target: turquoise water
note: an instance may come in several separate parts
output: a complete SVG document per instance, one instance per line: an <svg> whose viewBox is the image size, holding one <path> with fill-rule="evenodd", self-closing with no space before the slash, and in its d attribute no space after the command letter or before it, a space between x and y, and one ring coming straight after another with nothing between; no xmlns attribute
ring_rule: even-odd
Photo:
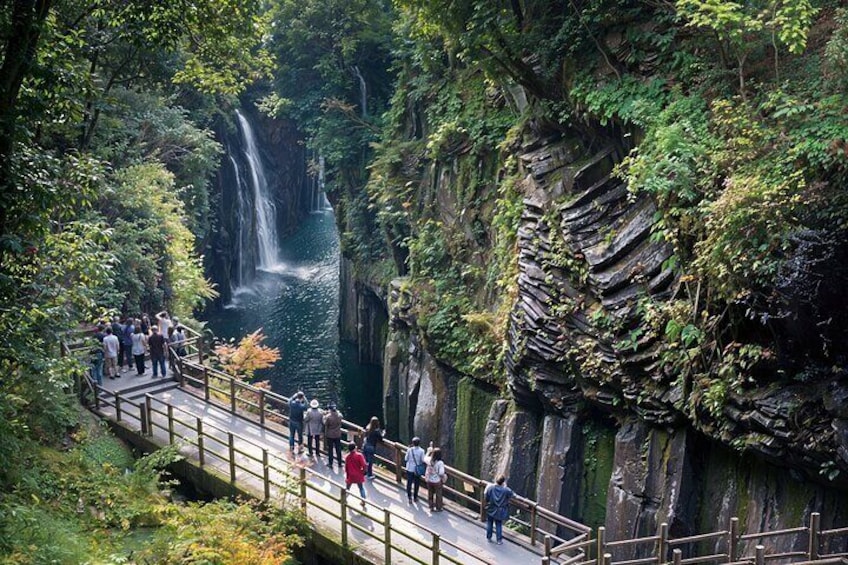
<svg viewBox="0 0 848 565"><path fill-rule="evenodd" d="M347 419L363 424L373 415L382 415L382 382L379 367L359 364L354 345L340 343L338 326L339 308L339 239L332 210L309 214L296 233L282 241L279 252L280 263L266 271L260 271L252 284L234 291L233 302L223 309L208 311L205 317L211 330L219 337L239 339L261 327L267 338L265 344L279 348L282 357L274 367L257 373L257 380L269 380L273 391L288 396L302 389L310 399L318 398L323 407L329 400L337 403Z"/></svg>

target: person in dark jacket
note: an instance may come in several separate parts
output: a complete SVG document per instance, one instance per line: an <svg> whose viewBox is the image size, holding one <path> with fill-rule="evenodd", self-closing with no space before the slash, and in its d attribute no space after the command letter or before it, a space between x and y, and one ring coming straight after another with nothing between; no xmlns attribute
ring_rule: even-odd
<svg viewBox="0 0 848 565"><path fill-rule="evenodd" d="M329 457L328 466L332 469L335 453L339 466L343 464L341 452L341 442L343 418L342 412L338 411L335 403L329 403L328 410L324 417L324 431L325 443Z"/></svg>
<svg viewBox="0 0 848 565"><path fill-rule="evenodd" d="M383 439L385 432L381 427L379 419L374 415L365 430L365 436L363 453L367 462L367 479L374 480L373 469L373 464L375 460L377 446Z"/></svg>
<svg viewBox="0 0 848 565"><path fill-rule="evenodd" d="M307 409L308 405L304 392L299 391L289 400L289 436L290 452L293 452L295 443L297 441L299 448L302 448L303 440L303 425L304 415ZM294 439L297 434L297 440Z"/></svg>
<svg viewBox="0 0 848 565"><path fill-rule="evenodd" d="M168 347L166 337L161 335L157 327L155 326L151 327L152 334L148 339L148 348L153 369L153 378L158 377L158 372L161 368L162 378L166 378L166 367L165 360L167 356Z"/></svg>
<svg viewBox="0 0 848 565"><path fill-rule="evenodd" d="M514 493L510 488L505 485L506 479L504 475L500 475L497 479L495 484L488 485L484 492L484 496L487 504L487 523L486 536L488 541L492 542L493 525L496 532L496 543L501 546L503 542L502 527L503 522L509 517L509 502Z"/></svg>

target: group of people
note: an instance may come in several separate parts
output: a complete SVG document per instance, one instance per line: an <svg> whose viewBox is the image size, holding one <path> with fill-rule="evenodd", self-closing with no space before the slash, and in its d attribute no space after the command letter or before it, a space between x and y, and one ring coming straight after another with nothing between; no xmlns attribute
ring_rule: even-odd
<svg viewBox="0 0 848 565"><path fill-rule="evenodd" d="M341 443L343 417L335 403L329 403L326 410L321 410L319 401L315 398L308 402L304 393L299 391L289 401L289 451L294 454L296 444L298 453L302 453L304 432L307 437L308 458L321 458L321 440L323 436L328 454L328 465L332 470L335 460L344 468L346 491L356 484L359 491L363 509L367 497L364 482L374 479L373 467L378 446L383 440L385 432L376 416L372 417L362 435L362 450L359 449L358 441L352 441L348 446L349 452L343 461ZM422 479L426 482L430 512L443 512L443 487L447 480L447 473L441 448L435 447L432 440L426 452L420 445L420 438L414 437L407 449L404 461L406 476L406 492L409 503L417 502ZM509 513L509 502L514 493L506 484L506 476L500 475L495 482L486 488L484 494L487 506L487 538L491 543L494 532L496 544L503 544L502 526Z"/></svg>
<svg viewBox="0 0 848 565"><path fill-rule="evenodd" d="M166 361L169 348L173 348L180 357L185 354L186 333L184 327L171 318L166 310L155 315L156 323L152 324L148 315L144 314L139 318L127 317L123 319L117 316L110 322L101 321L97 326L94 336L98 344L93 348L91 358L91 374L96 382L102 386L104 375L110 379L121 378L121 374L130 371L134 363L138 376L146 373L145 359L149 354L154 378L167 376Z"/></svg>

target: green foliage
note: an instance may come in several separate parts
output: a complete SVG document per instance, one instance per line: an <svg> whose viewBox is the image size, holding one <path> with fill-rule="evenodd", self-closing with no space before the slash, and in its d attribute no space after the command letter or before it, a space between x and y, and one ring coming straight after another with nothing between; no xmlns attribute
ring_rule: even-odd
<svg viewBox="0 0 848 565"><path fill-rule="evenodd" d="M172 506L164 519L164 527L158 532L150 546L139 553L141 561L168 564L219 564L242 563L246 565L283 565L296 563L292 555L293 551L302 546L306 531L304 518L296 513L271 507L261 507L258 503L250 502L237 503L224 500L220 500L205 504L191 503L181 507Z"/></svg>
<svg viewBox="0 0 848 565"><path fill-rule="evenodd" d="M215 291L204 277L201 262L194 254L194 235L187 229L182 204L175 193L172 174L155 162L129 167L116 173L116 189L105 193L101 205L113 229L112 248L117 259L113 297L123 302L112 302L110 306L132 312L154 311L167 304L176 316L187 317L207 299L215 296Z"/></svg>

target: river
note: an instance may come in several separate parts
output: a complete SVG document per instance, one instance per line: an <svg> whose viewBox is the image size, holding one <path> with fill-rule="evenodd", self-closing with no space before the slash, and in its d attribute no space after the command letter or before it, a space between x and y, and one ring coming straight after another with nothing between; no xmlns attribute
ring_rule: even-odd
<svg viewBox="0 0 848 565"><path fill-rule="evenodd" d="M261 327L267 338L265 344L279 348L282 358L271 368L257 372L256 380L269 380L273 391L288 396L302 389L309 399L318 398L323 408L330 400L337 403L347 419L364 425L371 416L382 414L382 381L379 367L358 364L355 345L340 342L338 326L339 310L339 239L332 210L309 213L296 232L279 242L279 261L271 269L258 271L251 285L234 290L232 303L221 309L210 309L205 317L211 330L220 338L237 340Z"/></svg>

